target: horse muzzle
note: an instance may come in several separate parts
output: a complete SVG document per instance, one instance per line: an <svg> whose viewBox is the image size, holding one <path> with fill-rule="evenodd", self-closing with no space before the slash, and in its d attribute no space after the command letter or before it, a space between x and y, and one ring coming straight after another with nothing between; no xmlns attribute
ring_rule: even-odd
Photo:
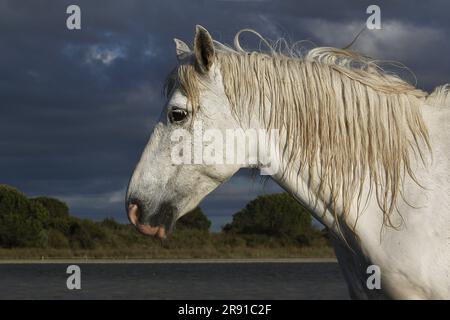
<svg viewBox="0 0 450 320"><path fill-rule="evenodd" d="M130 203L128 206L128 217L130 221L136 228L139 232L145 235L149 236L153 236L158 238L162 240L167 237L167 224L162 221L167 219L151 219L151 223L143 223L143 214L142 209L138 204L134 203ZM162 214L158 214L159 217Z"/></svg>

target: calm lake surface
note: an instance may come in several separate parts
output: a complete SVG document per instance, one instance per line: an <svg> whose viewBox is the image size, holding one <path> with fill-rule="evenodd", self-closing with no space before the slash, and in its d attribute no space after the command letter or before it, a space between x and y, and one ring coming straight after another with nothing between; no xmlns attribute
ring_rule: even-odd
<svg viewBox="0 0 450 320"><path fill-rule="evenodd" d="M197 299L349 299L345 283L337 263L280 263L276 262L260 263L186 263L117 263L111 264L79 263L81 270L81 290L68 290L66 286L67 277L66 270L69 264L0 264L0 299Z"/></svg>

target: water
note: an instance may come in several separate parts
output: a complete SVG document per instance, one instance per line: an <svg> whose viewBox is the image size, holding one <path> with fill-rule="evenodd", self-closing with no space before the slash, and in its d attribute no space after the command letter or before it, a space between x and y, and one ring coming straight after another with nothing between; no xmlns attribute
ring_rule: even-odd
<svg viewBox="0 0 450 320"><path fill-rule="evenodd" d="M337 263L232 263L185 263L93 264L78 264L81 269L81 290L68 290L66 286L67 274L66 275L67 264L0 264L0 299L182 299L340 299L349 299L344 280Z"/></svg>

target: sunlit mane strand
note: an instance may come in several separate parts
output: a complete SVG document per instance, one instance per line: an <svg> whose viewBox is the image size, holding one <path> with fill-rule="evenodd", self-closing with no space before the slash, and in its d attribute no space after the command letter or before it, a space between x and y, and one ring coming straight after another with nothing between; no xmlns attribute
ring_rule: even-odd
<svg viewBox="0 0 450 320"><path fill-rule="evenodd" d="M348 50L321 47L313 49L303 56L296 53L293 45L287 54L283 54L261 37L262 41L268 45L269 53L251 52L242 49L239 40L240 31L236 36L233 49L215 41L216 62L222 74L225 91L238 121L247 118L247 114L257 114L267 129L285 129L288 139L281 145L288 168L299 168L298 172L307 174L310 182L319 181L315 196L321 198L327 191L331 193L331 209L336 214L335 208L341 208L345 217L350 210L352 201L357 197L359 206L364 181L368 178L383 213L385 225L393 226L390 215L396 210L396 203L401 195L401 187L406 174L417 182L411 167L412 156L416 156L423 159L430 148L428 133L421 115L420 108L425 102L428 94L396 76L383 71L375 61ZM201 77L192 64L181 64L171 78L178 82L194 109L198 106ZM448 88L444 87L438 98L447 97ZM169 92L174 84L167 86Z"/></svg>

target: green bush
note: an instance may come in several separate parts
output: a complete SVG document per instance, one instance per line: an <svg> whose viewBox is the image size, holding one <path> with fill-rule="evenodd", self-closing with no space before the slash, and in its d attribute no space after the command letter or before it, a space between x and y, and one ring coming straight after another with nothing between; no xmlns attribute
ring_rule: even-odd
<svg viewBox="0 0 450 320"><path fill-rule="evenodd" d="M66 203L54 198L47 197L41 196L43 197L39 197L30 199L30 201L37 203L39 203L44 207L46 208L49 214L50 219L59 218L69 218L69 209Z"/></svg>
<svg viewBox="0 0 450 320"><path fill-rule="evenodd" d="M116 231L119 230L123 229L123 225L117 222L112 218L106 218L99 224L103 227L112 230Z"/></svg>
<svg viewBox="0 0 450 320"><path fill-rule="evenodd" d="M68 239L61 231L54 229L50 229L48 232L48 247L53 248L59 249L63 249L70 248L70 244Z"/></svg>
<svg viewBox="0 0 450 320"><path fill-rule="evenodd" d="M304 235L312 230L312 222L310 214L295 200L286 193L275 194L260 196L246 205L246 207L234 215L232 223L224 227L223 231L239 234L263 235L265 237L258 237L251 240L251 242L271 242L270 237L274 237L280 239L296 239L301 243L305 242Z"/></svg>
<svg viewBox="0 0 450 320"><path fill-rule="evenodd" d="M28 200L24 194L13 188L4 185L0 185L0 246L5 247L47 247L47 237L45 227L48 223L49 215L45 207L40 204Z"/></svg>
<svg viewBox="0 0 450 320"><path fill-rule="evenodd" d="M191 229L199 230L208 231L211 225L210 221L202 211L200 207L198 207L186 214L178 220L176 225L177 229L183 230L184 229Z"/></svg>

